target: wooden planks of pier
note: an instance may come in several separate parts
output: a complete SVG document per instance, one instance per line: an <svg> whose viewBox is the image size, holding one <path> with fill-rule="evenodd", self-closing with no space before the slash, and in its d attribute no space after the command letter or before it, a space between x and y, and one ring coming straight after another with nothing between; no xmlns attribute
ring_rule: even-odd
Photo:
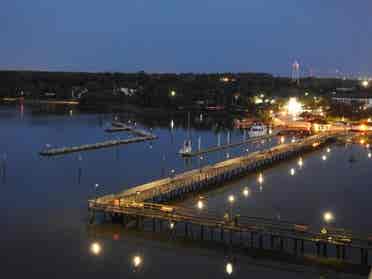
<svg viewBox="0 0 372 279"><path fill-rule="evenodd" d="M125 190L114 195L109 195L99 198L103 201L109 201L115 199L120 199L124 201L142 201L163 202L182 197L184 194L201 190L211 185L220 185L230 180L271 165L308 151L314 150L329 141L334 140L343 133L339 132L335 133L324 133L306 138L298 142L279 145L262 151L259 151L204 167L200 169L196 169L179 174L175 176L157 180Z"/></svg>

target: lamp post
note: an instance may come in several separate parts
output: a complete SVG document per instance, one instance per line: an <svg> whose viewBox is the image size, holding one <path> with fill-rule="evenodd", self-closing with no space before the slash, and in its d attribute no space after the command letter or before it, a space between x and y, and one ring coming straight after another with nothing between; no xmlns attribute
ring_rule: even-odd
<svg viewBox="0 0 372 279"><path fill-rule="evenodd" d="M205 206L203 200L199 199L196 205L196 206L199 211L203 210L204 206Z"/></svg>
<svg viewBox="0 0 372 279"><path fill-rule="evenodd" d="M90 246L90 251L93 255L98 256L100 253L101 255L102 249L102 248L101 244L97 242L93 242Z"/></svg>
<svg viewBox="0 0 372 279"><path fill-rule="evenodd" d="M233 205L235 201L235 199L234 195L229 195L228 200L228 201L230 205L230 220L232 220L233 216Z"/></svg>
<svg viewBox="0 0 372 279"><path fill-rule="evenodd" d="M201 154L199 157L199 164L200 174L202 172L203 164L202 162L204 158L203 157Z"/></svg>
<svg viewBox="0 0 372 279"><path fill-rule="evenodd" d="M100 186L97 182L95 185L94 183L95 197L95 203L97 203L98 195L98 190Z"/></svg>
<svg viewBox="0 0 372 279"><path fill-rule="evenodd" d="M243 190L243 192L242 192L244 197L247 197L245 198L249 197L250 193L250 189L247 187L246 186Z"/></svg>
<svg viewBox="0 0 372 279"><path fill-rule="evenodd" d="M142 265L143 263L143 259L140 255L136 255L134 256L133 256L132 260L132 264L134 268L135 271L139 269Z"/></svg>
<svg viewBox="0 0 372 279"><path fill-rule="evenodd" d="M326 211L325 213L324 211L323 218L324 222L327 224L329 224L333 222L335 217L334 218L334 214L332 212L328 211Z"/></svg>

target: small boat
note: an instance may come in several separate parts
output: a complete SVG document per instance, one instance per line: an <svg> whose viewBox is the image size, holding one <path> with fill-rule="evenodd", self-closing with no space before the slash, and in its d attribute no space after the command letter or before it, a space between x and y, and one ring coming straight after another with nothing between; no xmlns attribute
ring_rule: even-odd
<svg viewBox="0 0 372 279"><path fill-rule="evenodd" d="M268 134L268 130L267 126L261 123L254 123L248 130L249 139L250 138L252 138L266 136Z"/></svg>
<svg viewBox="0 0 372 279"><path fill-rule="evenodd" d="M185 156L189 155L192 151L192 145L191 140L185 140L183 146L179 151L179 154L183 156Z"/></svg>

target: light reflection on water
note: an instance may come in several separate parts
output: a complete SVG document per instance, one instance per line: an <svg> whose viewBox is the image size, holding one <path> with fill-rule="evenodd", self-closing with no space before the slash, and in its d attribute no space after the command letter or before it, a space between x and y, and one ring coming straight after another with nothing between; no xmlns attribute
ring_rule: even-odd
<svg viewBox="0 0 372 279"><path fill-rule="evenodd" d="M45 274L45 278L55 278L56 270L61 278L71 277L74 273L89 274L90 278L100 278L111 275L125 277L133 271L133 260L136 255L141 257L140 272L135 272L138 277L151 276L155 278L173 277L190 278L220 277L225 271L224 256L212 251L182 249L169 243L159 243L151 239L131 236L120 230L109 239L98 235L92 239L86 234L87 214L87 199L100 195L117 192L127 187L168 175L174 169L176 173L225 159L228 155L232 157L276 144L280 139L252 144L204 155L201 163L198 158L182 159L177 153L188 133L175 119L172 130L169 126L170 118L163 127L152 126L153 132L160 137L157 141L50 158L40 158L37 153L47 144L62 146L89 143L120 137L128 137L127 133L115 134L103 133L104 123L110 123L112 115L68 113L64 115L30 115L26 107L20 111L10 108L4 108L0 115L2 134L0 138L0 154L7 154L2 160L2 194L0 198L0 224L3 229L0 238L3 254L7 254L7 262L19 263L24 268L16 270L10 265L4 265L3 270L13 272L13 278L20 278L32 273ZM303 165L299 167L299 158L258 174L254 174L203 195L203 209L217 211L222 215L230 210L237 214L278 218L304 223L319 224L323 211L330 210L335 214L337 225L372 231L371 223L367 219L353 217L363 215L371 210L369 180L371 163L365 150L355 146L350 148L333 147L329 154L326 150L303 156ZM200 135L203 147L216 145L227 141L227 131L214 132L192 128L191 135L195 144ZM270 278L273 271L247 265L239 265L239 273L234 265L234 278L252 276L256 278ZM244 135L240 130L230 131L230 142L240 141ZM196 208L200 195L183 203ZM284 272L284 278L297 278L296 274ZM287 174L290 168L296 169L296 175L292 177ZM234 196L233 206L227 201L230 195ZM353 164L348 159L352 154L356 159ZM323 162L320 157L327 153L327 160ZM138 127L144 127L138 120Z"/></svg>

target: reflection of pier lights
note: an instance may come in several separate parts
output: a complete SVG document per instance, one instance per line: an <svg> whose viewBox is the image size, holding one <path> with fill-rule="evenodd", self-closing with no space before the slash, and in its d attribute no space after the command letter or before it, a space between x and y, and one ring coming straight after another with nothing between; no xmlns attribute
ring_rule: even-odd
<svg viewBox="0 0 372 279"><path fill-rule="evenodd" d="M225 270L228 276L231 276L234 270L233 265L231 262L227 262L229 263L226 263Z"/></svg>

